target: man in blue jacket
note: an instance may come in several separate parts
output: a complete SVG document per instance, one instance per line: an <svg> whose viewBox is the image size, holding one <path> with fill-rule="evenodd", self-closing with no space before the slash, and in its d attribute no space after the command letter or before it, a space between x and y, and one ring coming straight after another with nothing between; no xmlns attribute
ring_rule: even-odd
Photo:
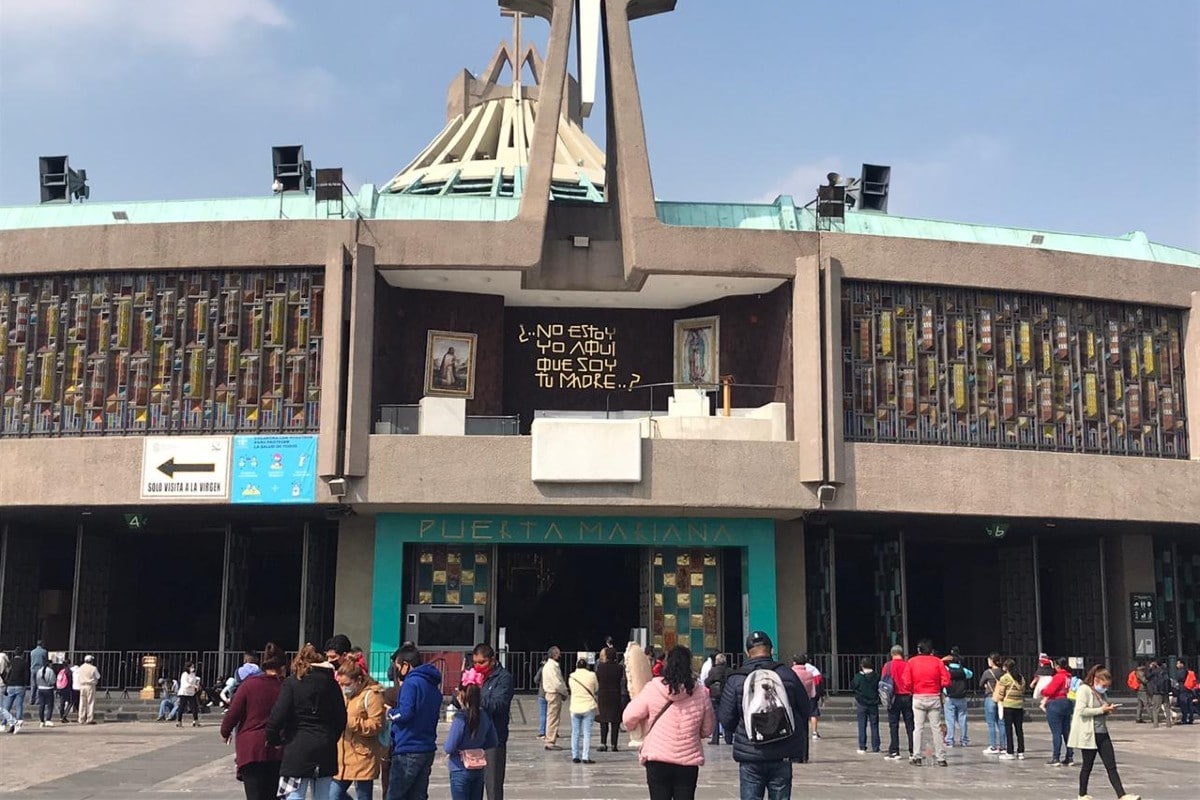
<svg viewBox="0 0 1200 800"><path fill-rule="evenodd" d="M739 767L740 800L762 800L765 791L770 800L791 800L792 761L806 761L808 740L808 722L811 712L810 698L803 685L791 669L773 660L773 642L764 631L753 631L746 641L747 659L742 668L730 674L721 695L718 720L728 730L735 730L733 756ZM747 735L742 709L743 687L750 673L759 669L772 670L778 675L784 686L794 719L794 729L791 736L759 744L753 743Z"/></svg>
<svg viewBox="0 0 1200 800"><path fill-rule="evenodd" d="M431 664L422 664L419 651L414 646L403 646L397 653L396 661L399 665L399 674L402 681L396 707L388 712L392 737L392 753L387 800L427 800L430 775L436 751L436 735L441 709L441 673Z"/></svg>
<svg viewBox="0 0 1200 800"><path fill-rule="evenodd" d="M489 715L495 727L499 746L486 752L487 762L484 781L487 800L503 800L506 765L506 753L510 722L510 709L514 694L514 682L512 674L497 660L495 650L487 643L480 643L473 650L473 668L484 676L481 698L481 706Z"/></svg>

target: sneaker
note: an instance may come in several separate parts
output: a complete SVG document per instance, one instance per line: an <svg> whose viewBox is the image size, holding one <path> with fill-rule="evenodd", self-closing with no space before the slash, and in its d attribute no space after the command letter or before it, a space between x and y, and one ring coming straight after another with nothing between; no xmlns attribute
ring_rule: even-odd
<svg viewBox="0 0 1200 800"><path fill-rule="evenodd" d="M939 759L936 764L940 767L946 767L948 766L948 762L944 759Z"/></svg>
<svg viewBox="0 0 1200 800"><path fill-rule="evenodd" d="M817 740L821 739L821 735L817 732L813 732L811 737L813 740Z"/></svg>
<svg viewBox="0 0 1200 800"><path fill-rule="evenodd" d="M13 726L11 732L14 734L18 734L22 730L23 724L23 720L17 720Z"/></svg>
<svg viewBox="0 0 1200 800"><path fill-rule="evenodd" d="M573 763L577 764L581 763L581 760L578 758L573 758L572 761Z"/></svg>
<svg viewBox="0 0 1200 800"><path fill-rule="evenodd" d="M999 760L1017 760L1018 756L1004 752L999 755Z"/></svg>
<svg viewBox="0 0 1200 800"><path fill-rule="evenodd" d="M1001 752L1000 750L992 746L984 747L982 752L986 755L993 755L997 754Z"/></svg>
<svg viewBox="0 0 1200 800"><path fill-rule="evenodd" d="M912 766L918 766L918 767L922 765L922 760L919 756L910 757L909 761Z"/></svg>
<svg viewBox="0 0 1200 800"><path fill-rule="evenodd" d="M866 754L867 751L864 749L858 749L857 748L856 753L860 755Z"/></svg>
<svg viewBox="0 0 1200 800"><path fill-rule="evenodd" d="M888 753L883 757L887 760L901 760L902 756L898 753Z"/></svg>
<svg viewBox="0 0 1200 800"><path fill-rule="evenodd" d="M582 762L584 764L594 764L597 763L593 760L587 759L583 759Z"/></svg>
<svg viewBox="0 0 1200 800"><path fill-rule="evenodd" d="M1025 760L1025 755L1023 752L1017 754L1017 759L1020 760Z"/></svg>
<svg viewBox="0 0 1200 800"><path fill-rule="evenodd" d="M1067 767L1069 767L1076 766L1076 762L1073 760L1069 760L1062 762L1062 766Z"/></svg>
<svg viewBox="0 0 1200 800"><path fill-rule="evenodd" d="M53 721L48 721L45 723L45 727L50 728L51 728L55 727Z"/></svg>
<svg viewBox="0 0 1200 800"><path fill-rule="evenodd" d="M1064 765L1060 760L1051 760L1046 762L1046 766L1053 767L1061 767Z"/></svg>
<svg viewBox="0 0 1200 800"><path fill-rule="evenodd" d="M44 728L45 726L45 722L39 722L39 726L40 728Z"/></svg>
<svg viewBox="0 0 1200 800"><path fill-rule="evenodd" d="M1079 795L1077 799L1078 800L1093 800L1093 797L1090 795Z"/></svg>
<svg viewBox="0 0 1200 800"><path fill-rule="evenodd" d="M1126 794L1121 796L1118 800L1141 800L1141 796L1133 794Z"/></svg>

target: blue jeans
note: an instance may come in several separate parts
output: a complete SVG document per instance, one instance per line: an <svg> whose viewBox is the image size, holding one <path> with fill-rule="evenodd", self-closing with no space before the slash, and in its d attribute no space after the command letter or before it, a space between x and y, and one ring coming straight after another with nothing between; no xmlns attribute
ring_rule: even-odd
<svg viewBox="0 0 1200 800"><path fill-rule="evenodd" d="M856 701L858 729L858 750L865 750L867 743L867 729L869 723L871 735L872 751L878 753L881 746L879 728L879 706L867 706Z"/></svg>
<svg viewBox="0 0 1200 800"><path fill-rule="evenodd" d="M953 744L956 740L955 731L959 730L957 740L961 746L967 746L969 742L967 732L967 698L951 698L947 697L945 703L944 711L947 728L947 732L945 740L947 744Z"/></svg>
<svg viewBox="0 0 1200 800"><path fill-rule="evenodd" d="M572 714L571 747L573 759L581 758L585 760L590 760L590 747L593 723L596 715L595 710L584 714ZM582 738L582 749L579 743Z"/></svg>
<svg viewBox="0 0 1200 800"><path fill-rule="evenodd" d="M547 710L548 706L546 698L540 694L538 697L539 721L538 726L538 736L544 737L546 732L547 716Z"/></svg>
<svg viewBox="0 0 1200 800"><path fill-rule="evenodd" d="M392 756L387 800L428 800L428 790L431 770L435 755L434 751L426 753L411 753L401 754L397 753Z"/></svg>
<svg viewBox="0 0 1200 800"><path fill-rule="evenodd" d="M1047 720L1052 734L1052 759L1056 761L1060 760L1060 753L1062 748L1066 743L1069 735L1071 718L1073 711L1072 702L1065 698L1048 701L1046 708ZM1066 745L1065 761L1071 761L1073 757L1073 750Z"/></svg>
<svg viewBox="0 0 1200 800"><path fill-rule="evenodd" d="M178 700L175 698L164 698L160 703L158 718L174 721L178 707Z"/></svg>
<svg viewBox="0 0 1200 800"><path fill-rule="evenodd" d="M1006 748L1006 742L1004 726L1000 719L997 703L988 695L984 700L985 719L988 731L989 747L1002 750Z"/></svg>
<svg viewBox="0 0 1200 800"><path fill-rule="evenodd" d="M311 800L322 800L329 797L332 777L320 777L318 778L302 778L299 788L286 796L285 800L307 800L311 786Z"/></svg>
<svg viewBox="0 0 1200 800"><path fill-rule="evenodd" d="M451 795L452 800L482 800L484 793L484 784L485 770L481 769L471 770L451 770L449 774Z"/></svg>
<svg viewBox="0 0 1200 800"><path fill-rule="evenodd" d="M787 760L765 762L743 762L739 764L740 800L762 800L765 790L768 800L790 800L792 785L792 764Z"/></svg>
<svg viewBox="0 0 1200 800"><path fill-rule="evenodd" d="M373 780L338 780L334 779L330 791L329 800L350 800L350 787L354 787L356 800L373 800Z"/></svg>
<svg viewBox="0 0 1200 800"><path fill-rule="evenodd" d="M9 685L5 690L3 701L3 708L19 720L23 718L25 691L25 687Z"/></svg>

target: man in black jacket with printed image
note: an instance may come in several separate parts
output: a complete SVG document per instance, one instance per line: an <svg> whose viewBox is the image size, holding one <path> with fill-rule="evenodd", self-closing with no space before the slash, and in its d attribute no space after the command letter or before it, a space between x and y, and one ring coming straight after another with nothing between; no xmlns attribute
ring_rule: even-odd
<svg viewBox="0 0 1200 800"><path fill-rule="evenodd" d="M765 793L773 800L791 800L792 761L805 762L808 757L808 723L811 707L807 691L789 667L775 661L772 656L773 642L764 631L753 631L746 641L747 660L742 668L730 674L722 692L718 716L718 721L729 730L734 730L733 756L739 766L740 800L761 800ZM785 738L759 743L752 742L747 730L743 712L743 688L754 670L770 670L776 673L785 689L793 720L792 734Z"/></svg>

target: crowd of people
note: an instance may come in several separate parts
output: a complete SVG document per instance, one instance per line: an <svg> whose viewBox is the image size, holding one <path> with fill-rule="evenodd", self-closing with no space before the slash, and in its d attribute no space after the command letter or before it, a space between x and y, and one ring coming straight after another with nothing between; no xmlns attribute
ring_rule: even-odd
<svg viewBox="0 0 1200 800"><path fill-rule="evenodd" d="M161 679L160 720L199 725L200 703L222 706L221 737L235 745L236 774L249 800L373 800L377 781L385 800L426 800L438 749L445 753L451 796L457 800L503 800L514 679L488 644L477 645L451 694L450 725L440 749L437 744L445 675L409 642L391 654L386 688L371 676L361 650L340 634L319 649L307 643L290 662L278 646L268 643L261 654L246 652L241 666L220 686L206 691L194 663L187 663L178 679ZM676 645L663 654L632 641L623 653L609 640L593 659L581 655L564 678L561 649L553 646L535 672L539 711L538 736L547 752L565 750L558 743L564 705L570 718L571 761L591 766L593 727L600 722L599 752L620 750L620 730L628 731L628 746L637 749L651 800L693 799L705 756L704 745L732 745L742 800L790 797L793 765L809 761L810 739L817 740L825 677L806 655L796 655L789 666L775 660L770 636L757 630L745 640L745 661L736 669L723 654L711 653L697 672L690 649ZM1097 664L1080 677L1065 657L1055 662L1041 653L1034 674L1025 677L1014 660L992 653L985 671L976 677L955 647L942 656L924 639L910 658L898 645L883 666L864 658L850 684L857 712L857 751L901 760L900 727L905 729L909 762L947 767L946 749L969 747L967 695L974 686L983 692L988 743L982 752L1008 762L1025 759L1027 702L1036 702L1045 714L1052 752L1048 767L1069 767L1080 757L1079 796L1086 799L1095 761L1099 759L1118 798L1130 800L1118 772L1108 719L1118 705L1107 699L1114 675ZM26 689L33 690L44 727L76 710L80 724L94 723L95 690L102 679L90 654L78 665L39 644L32 652L0 655L0 725L19 733ZM1137 722L1172 725L1171 697L1178 703L1181 724L1193 724L1199 691L1195 674L1179 659L1174 670L1156 660L1138 663L1125 682L1138 696ZM880 728L886 718L889 743L884 751Z"/></svg>

